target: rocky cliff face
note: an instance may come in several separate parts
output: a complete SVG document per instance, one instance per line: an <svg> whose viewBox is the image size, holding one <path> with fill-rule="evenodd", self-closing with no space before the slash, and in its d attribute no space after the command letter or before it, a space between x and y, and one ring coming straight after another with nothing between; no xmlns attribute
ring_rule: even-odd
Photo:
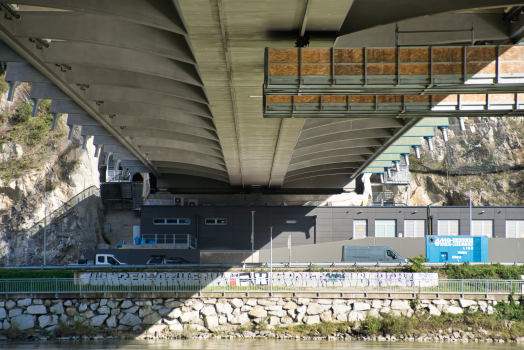
<svg viewBox="0 0 524 350"><path fill-rule="evenodd" d="M14 103L6 101L6 91L0 96L0 146L2 150L0 157L0 264L13 265L23 265L44 264L44 218L46 214L47 264L65 264L75 261L89 248L94 248L101 239L103 216L103 208L98 190L99 186L98 159L93 157L95 149L91 141L85 151L81 149L81 137L77 129L71 140L67 140L68 129L62 116L55 131L49 131L52 118L49 113L49 102L43 103L37 116L30 117L31 106L27 101L29 86L25 84L18 88Z"/></svg>
<svg viewBox="0 0 524 350"><path fill-rule="evenodd" d="M469 205L469 189L472 188L472 205L503 206L524 205L524 151L522 147L524 140L524 117L513 118L471 118L466 120L466 131L461 131L457 119L451 118L453 123L448 130L449 142L444 142L440 129L435 132L436 136L433 140L435 148L431 153L426 143L421 148L421 159L410 158L411 181L410 185L411 205ZM404 187L399 187L395 199L397 203L406 202L406 191Z"/></svg>

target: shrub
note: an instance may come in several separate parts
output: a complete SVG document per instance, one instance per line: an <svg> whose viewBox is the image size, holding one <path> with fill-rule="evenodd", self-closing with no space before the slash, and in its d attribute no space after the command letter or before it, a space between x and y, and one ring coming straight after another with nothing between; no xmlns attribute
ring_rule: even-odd
<svg viewBox="0 0 524 350"><path fill-rule="evenodd" d="M411 258L408 258L408 260L413 264L409 267L411 271L412 272L426 272L426 269L423 263L428 261L428 259L421 254L419 256Z"/></svg>
<svg viewBox="0 0 524 350"><path fill-rule="evenodd" d="M55 327L53 331L56 337L81 336L88 336L95 335L100 332L91 326L85 324L86 320L83 317L79 317L69 322L64 322L60 321L58 325Z"/></svg>
<svg viewBox="0 0 524 350"><path fill-rule="evenodd" d="M524 307L521 303L523 302L522 297L519 304L516 304L514 299L513 292L508 296L508 302L500 302L495 305L495 309L498 311L497 314L499 317L499 319L513 321L519 321L524 319Z"/></svg>
<svg viewBox="0 0 524 350"><path fill-rule="evenodd" d="M13 118L13 125L22 124L28 121L31 117L32 112L33 104L32 102L25 102L27 103L23 103L18 106L17 111Z"/></svg>

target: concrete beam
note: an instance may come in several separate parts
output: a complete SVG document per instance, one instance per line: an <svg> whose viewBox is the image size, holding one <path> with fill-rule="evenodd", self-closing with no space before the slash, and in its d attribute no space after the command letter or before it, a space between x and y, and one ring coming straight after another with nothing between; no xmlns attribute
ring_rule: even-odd
<svg viewBox="0 0 524 350"><path fill-rule="evenodd" d="M217 169L206 166L202 166L191 164L175 162L155 161L154 163L158 168L167 169L179 169L199 171L200 172L213 174L224 177L228 177L227 171Z"/></svg>
<svg viewBox="0 0 524 350"><path fill-rule="evenodd" d="M72 67L76 65L90 66L105 68L113 68L117 67L122 70L143 73L175 80L199 86L203 86L202 82L196 69L192 64L172 60L168 58L128 49L97 44L89 43L81 43L62 41L52 42L49 47L45 49L45 54L41 50L37 50L32 43L23 41L24 46L35 54L42 62L52 64L66 64Z"/></svg>
<svg viewBox="0 0 524 350"><path fill-rule="evenodd" d="M71 101L69 97L60 89L55 85L51 83L33 83L31 87L30 98L33 99L42 99L63 100L67 100Z"/></svg>
<svg viewBox="0 0 524 350"><path fill-rule="evenodd" d="M447 30L455 29L458 30L467 30L471 28L471 24L474 23L475 31L475 41L488 40L503 40L508 38L509 23L501 21L501 14L446 13L410 19L398 23L400 31ZM335 42L335 47L396 47L395 23L391 23L343 35L341 33ZM471 32L460 32L408 33L399 35L399 45L405 46L408 45L424 45L422 46L458 43L471 43Z"/></svg>
<svg viewBox="0 0 524 350"><path fill-rule="evenodd" d="M100 124L96 121L89 115L87 114L68 114L68 116L66 124L69 125L77 125L84 126L82 125L96 126L100 126Z"/></svg>
<svg viewBox="0 0 524 350"><path fill-rule="evenodd" d="M371 147L356 147L352 148L337 149L320 152L315 153L302 156L293 156L290 162L290 165L316 159L320 159L341 156L346 157L344 156L361 155L369 155L374 153L374 149Z"/></svg>
<svg viewBox="0 0 524 350"><path fill-rule="evenodd" d="M176 33L116 18L109 20L107 17L89 13L56 11L24 11L22 21L11 21L11 30L16 37L33 38L49 38L77 42L96 43L141 51L189 63L196 64L186 35Z"/></svg>
<svg viewBox="0 0 524 350"><path fill-rule="evenodd" d="M183 116L185 115L174 116L173 120L167 121L164 119L160 119L148 117L121 115L115 115L110 119L113 126L127 126L143 128L143 127L152 128L163 129L167 126L179 128L184 128L187 126L191 126L216 131L215 126L212 120L210 119L197 116Z"/></svg>
<svg viewBox="0 0 524 350"><path fill-rule="evenodd" d="M50 83L50 80L43 75L28 63L22 62L9 62L8 67L5 78L5 81L18 81L36 83ZM2 50L1 43L0 45L0 53Z"/></svg>
<svg viewBox="0 0 524 350"><path fill-rule="evenodd" d="M167 174L175 174L188 175L192 177L196 176L198 177L202 177L216 180L224 182L229 184L229 177L219 176L217 175L204 172L201 172L193 170L178 169L162 168L160 167L159 169L162 173Z"/></svg>
<svg viewBox="0 0 524 350"><path fill-rule="evenodd" d="M368 159L365 155L344 155L342 156L337 156L320 158L309 160L303 161L298 163L290 164L288 168L288 173L295 170L308 168L313 167L318 165L337 164L337 163L341 164L347 162L363 162Z"/></svg>
<svg viewBox="0 0 524 350"><path fill-rule="evenodd" d="M106 103L110 101L139 104L152 105L159 107L165 107L182 111L196 115L213 118L208 105L193 101L177 97L150 91L146 91L122 87L104 86L93 86L89 85L89 88L85 88L84 93L84 99L89 100L103 101Z"/></svg>
<svg viewBox="0 0 524 350"><path fill-rule="evenodd" d="M374 27L398 22L418 17L429 16L443 13L467 10L470 9L493 8L500 8L521 5L523 0L463 0L459 1L451 0L425 0L423 3L417 0L400 0L396 1L384 0L354 0L353 4L348 13L339 31L340 36L360 31Z"/></svg>
<svg viewBox="0 0 524 350"><path fill-rule="evenodd" d="M166 125L163 129L157 128L124 127L125 126L120 127L122 135L126 136L149 137L155 137L163 139L178 139L177 135L187 135L191 137L198 138L196 142L201 138L211 140L218 141L218 137L215 131L195 127L187 125Z"/></svg>
<svg viewBox="0 0 524 350"><path fill-rule="evenodd" d="M104 86L110 86L110 88L123 87L131 88L156 92L171 96L175 96L202 103L209 103L205 93L201 87L158 76L154 76L139 72L126 71L118 69L118 67L109 68L95 67L87 65L76 64L73 70L67 72L67 74L63 74L63 78L70 84L86 84L95 88L99 85Z"/></svg>
<svg viewBox="0 0 524 350"><path fill-rule="evenodd" d="M61 9L78 12L90 13L105 16L109 21L113 19L123 19L131 22L145 25L183 34L187 33L177 4L169 1L167 2L159 0L144 1L140 0L113 0L109 1L103 0L84 0L80 2L68 0L19 0L16 4Z"/></svg>
<svg viewBox="0 0 524 350"><path fill-rule="evenodd" d="M351 182L351 176L357 173L356 169L351 168L349 169L334 169L308 173L295 176L286 176L285 181L284 179L284 184L291 182L305 179L323 177L327 176L344 175L348 175L347 183Z"/></svg>
<svg viewBox="0 0 524 350"><path fill-rule="evenodd" d="M350 131L339 133L332 135L326 135L302 141L297 142L295 149L299 149L307 147L316 146L323 144L325 144L327 149L332 148L328 145L338 141L351 140L361 140L370 138L371 139L386 139L390 138L394 135L390 130L378 129L373 129L369 130Z"/></svg>

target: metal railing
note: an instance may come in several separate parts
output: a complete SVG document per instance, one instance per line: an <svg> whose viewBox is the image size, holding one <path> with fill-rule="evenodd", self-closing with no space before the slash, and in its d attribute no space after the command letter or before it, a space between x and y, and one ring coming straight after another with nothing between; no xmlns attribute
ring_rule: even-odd
<svg viewBox="0 0 524 350"><path fill-rule="evenodd" d="M197 293L254 293L292 293L296 295L303 293L314 293L318 296L325 293L341 295L348 294L363 294L367 297L368 293L379 294L409 294L413 297L418 294L432 294L440 297L447 294L472 295L507 295L511 293L523 295L524 280L473 280L401 279L348 279L326 278L288 278L284 277L272 278L270 284L267 276L220 278L207 277L191 278L168 278L162 277L154 278L99 278L86 273L86 277L65 279L56 278L48 279L0 279L0 294L34 294L39 293L66 294L105 293L153 293L180 293L184 292Z"/></svg>
<svg viewBox="0 0 524 350"><path fill-rule="evenodd" d="M196 249L197 245L197 238L189 234L142 234L141 239L145 240L145 244L141 244L139 245L145 248L148 247L154 247L160 245L167 245L172 246L177 248L175 249ZM122 246L124 248L132 245L136 248L133 241L131 244L124 242Z"/></svg>
<svg viewBox="0 0 524 350"><path fill-rule="evenodd" d="M272 263L273 268L295 268L299 269L310 268L346 268L367 267L396 268L411 265L410 263L375 263L333 262L314 262L306 263L294 262L290 263L276 262ZM151 265L139 264L109 265L80 265L75 263L66 265L31 265L27 266L11 265L0 267L3 269L28 270L54 270L58 269L65 270L92 269L103 269L107 268L116 269L126 269L133 268L137 269L146 268L151 268ZM177 265L177 269L188 268L186 269L201 268L206 268L210 269L219 268L269 268L270 264L266 261L261 263L190 263ZM440 267L448 265L463 265L463 263L447 262L445 263L424 263L424 267ZM505 266L524 266L523 262L502 262L497 264ZM164 269L172 269L174 264L167 264L163 265L155 265L155 268ZM494 263L473 262L469 262L468 265L489 265Z"/></svg>

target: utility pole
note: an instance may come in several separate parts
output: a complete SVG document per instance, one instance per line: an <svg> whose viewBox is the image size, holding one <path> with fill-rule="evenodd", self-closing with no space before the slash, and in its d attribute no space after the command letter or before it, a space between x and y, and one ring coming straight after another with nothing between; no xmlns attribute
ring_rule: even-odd
<svg viewBox="0 0 524 350"><path fill-rule="evenodd" d="M470 187L469 190L469 233L471 237L472 235L472 187Z"/></svg>
<svg viewBox="0 0 524 350"><path fill-rule="evenodd" d="M269 277L270 289L271 294L273 289L272 276L272 231L273 227L271 225L270 230L270 275Z"/></svg>
<svg viewBox="0 0 524 350"><path fill-rule="evenodd" d="M252 263L254 263L254 215L255 211L251 211L252 215L252 231L251 235L252 251Z"/></svg>
<svg viewBox="0 0 524 350"><path fill-rule="evenodd" d="M46 265L46 230L47 226L46 222L47 214L46 193L46 177L44 174L44 265Z"/></svg>
<svg viewBox="0 0 524 350"><path fill-rule="evenodd" d="M291 235L289 235L288 237L288 241L289 257L289 267L291 264Z"/></svg>

